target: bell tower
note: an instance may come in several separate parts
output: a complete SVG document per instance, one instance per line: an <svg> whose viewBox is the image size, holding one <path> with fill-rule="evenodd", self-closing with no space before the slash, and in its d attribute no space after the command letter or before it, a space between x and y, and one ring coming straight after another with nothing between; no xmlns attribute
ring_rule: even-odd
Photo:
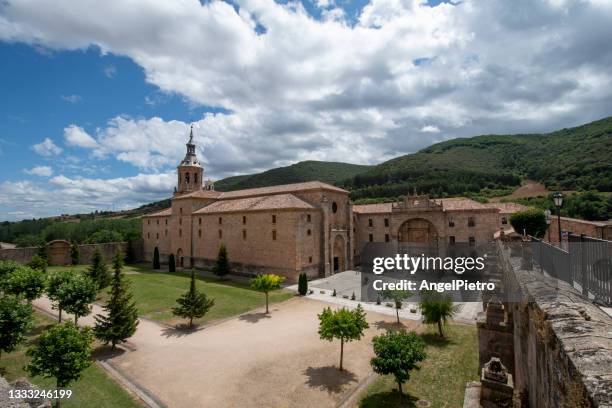
<svg viewBox="0 0 612 408"><path fill-rule="evenodd" d="M195 144L193 142L193 124L191 127L189 139L186 145L187 148L186 155L177 168L178 179L177 186L175 190L175 194L182 194L202 190L203 176L204 170L196 156Z"/></svg>

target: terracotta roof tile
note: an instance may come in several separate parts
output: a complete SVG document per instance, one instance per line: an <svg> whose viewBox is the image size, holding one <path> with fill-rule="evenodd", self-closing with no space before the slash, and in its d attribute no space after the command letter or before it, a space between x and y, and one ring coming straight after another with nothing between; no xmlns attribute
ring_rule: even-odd
<svg viewBox="0 0 612 408"><path fill-rule="evenodd" d="M443 210L446 211L471 210L489 210L494 209L471 199L463 197L457 197L451 198L436 199L435 202L442 204Z"/></svg>
<svg viewBox="0 0 612 408"><path fill-rule="evenodd" d="M504 213L504 214L516 212L525 210L529 207L516 203L504 203L498 202L500 203L490 203L484 204L488 207L492 208L496 208L500 210L500 213Z"/></svg>
<svg viewBox="0 0 612 408"><path fill-rule="evenodd" d="M196 198L219 198L222 194L223 193L217 191L211 190L198 190L200 191L196 191L178 196L174 198L175 200L179 199Z"/></svg>
<svg viewBox="0 0 612 408"><path fill-rule="evenodd" d="M170 208L168 208L161 211L154 213L143 215L143 219L145 217L157 217L170 216L172 213L172 209Z"/></svg>
<svg viewBox="0 0 612 408"><path fill-rule="evenodd" d="M278 194L274 195L259 197L252 197L230 200L223 200L217 201L201 209L197 210L194 214L206 214L232 212L259 211L285 209L300 209L305 210L314 209L313 206L290 194Z"/></svg>
<svg viewBox="0 0 612 408"><path fill-rule="evenodd" d="M378 204L356 205L353 206L353 212L360 214L366 214L387 213L391 213L392 203L376 203Z"/></svg>
<svg viewBox="0 0 612 408"><path fill-rule="evenodd" d="M244 197L268 195L273 194L290 193L299 191L303 191L320 189L344 193L348 194L348 191L323 182L316 181L306 182L265 187L239 190L221 193L219 199L224 200Z"/></svg>

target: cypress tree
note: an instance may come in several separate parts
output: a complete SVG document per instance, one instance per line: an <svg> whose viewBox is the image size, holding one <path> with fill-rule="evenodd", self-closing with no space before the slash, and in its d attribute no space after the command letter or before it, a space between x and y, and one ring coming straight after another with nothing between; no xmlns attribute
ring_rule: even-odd
<svg viewBox="0 0 612 408"><path fill-rule="evenodd" d="M220 278L224 276L229 273L229 262L227 250L224 244L221 244L219 250L218 255L215 266L214 265L213 272Z"/></svg>
<svg viewBox="0 0 612 408"><path fill-rule="evenodd" d="M304 272L299 275L298 284L298 292L301 296L305 296L307 294L308 290L308 283L307 276Z"/></svg>
<svg viewBox="0 0 612 408"><path fill-rule="evenodd" d="M178 299L177 300L178 306L172 309L173 314L177 316L190 319L189 320L188 328L192 327L194 318L200 318L204 316L214 304L214 299L208 299L205 294L197 290L195 282L195 273L192 268L190 286L189 290Z"/></svg>
<svg viewBox="0 0 612 408"><path fill-rule="evenodd" d="M159 250L156 246L154 250L153 265L153 269L160 269L160 261Z"/></svg>
<svg viewBox="0 0 612 408"><path fill-rule="evenodd" d="M80 253L79 248L77 243L72 243L70 251L71 261L72 265L78 265L80 261Z"/></svg>
<svg viewBox="0 0 612 408"><path fill-rule="evenodd" d="M111 343L112 349L115 349L116 344L124 341L133 335L137 327L138 323L137 309L129 286L129 282L124 279L122 272L123 261L121 252L118 252L113 259L113 268L114 272L111 284L110 296L107 302L102 308L106 311L105 315L100 314L95 316L96 325L94 331L96 337L107 344Z"/></svg>
<svg viewBox="0 0 612 408"><path fill-rule="evenodd" d="M92 262L90 267L88 271L88 275L96 284L99 290L108 286L110 282L110 278L107 266L98 247L94 253L92 257Z"/></svg>
<svg viewBox="0 0 612 408"><path fill-rule="evenodd" d="M168 260L168 268L169 272L175 272L176 268L175 259L174 254L170 254Z"/></svg>

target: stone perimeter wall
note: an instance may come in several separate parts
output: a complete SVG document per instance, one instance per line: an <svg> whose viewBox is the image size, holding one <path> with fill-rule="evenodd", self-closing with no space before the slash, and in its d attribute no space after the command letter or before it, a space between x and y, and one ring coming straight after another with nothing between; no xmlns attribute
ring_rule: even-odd
<svg viewBox="0 0 612 408"><path fill-rule="evenodd" d="M576 290L565 282L542 276L537 265L533 265L529 260L529 254L523 254L523 259L510 255L510 251L500 246L500 265L503 270L504 286L518 288L532 301L505 303L507 320L513 331L514 368L513 372L515 401L519 407L612 407L612 319L598 307L582 298Z"/></svg>
<svg viewBox="0 0 612 408"><path fill-rule="evenodd" d="M142 241L133 241L129 244L124 242L97 244L87 244L79 245L80 257L80 263L87 264L91 262L91 258L96 249L99 248L105 260L109 263L119 249L126 255L130 250L134 260L142 260ZM25 248L10 248L0 249L0 260L10 260L25 264L31 261L32 257L37 253L38 247L27 247ZM69 247L67 247L66 259L70 260Z"/></svg>

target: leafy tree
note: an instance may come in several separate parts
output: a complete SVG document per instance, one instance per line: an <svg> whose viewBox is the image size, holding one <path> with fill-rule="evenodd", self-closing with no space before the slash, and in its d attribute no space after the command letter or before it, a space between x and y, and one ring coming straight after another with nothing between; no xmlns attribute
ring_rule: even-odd
<svg viewBox="0 0 612 408"><path fill-rule="evenodd" d="M65 311L74 315L75 325L77 324L79 317L88 315L91 311L90 305L95 301L97 293L97 287L95 282L89 277L79 274L75 274L72 279L60 286L58 297L58 306L64 309Z"/></svg>
<svg viewBox="0 0 612 408"><path fill-rule="evenodd" d="M80 262L80 251L79 247L77 243L73 243L71 244L70 253L71 261L72 265L78 265Z"/></svg>
<svg viewBox="0 0 612 408"><path fill-rule="evenodd" d="M345 308L332 311L330 307L325 308L318 316L320 323L318 332L321 339L331 341L338 338L341 342L340 363L339 369L343 371L343 353L344 343L359 340L364 336L364 330L370 327L366 320L365 313L360 304L357 308L351 311Z"/></svg>
<svg viewBox="0 0 612 408"><path fill-rule="evenodd" d="M41 236L37 235L29 234L24 234L26 235L21 235L15 238L13 242L16 246L20 248L31 247L37 247L45 244L44 240Z"/></svg>
<svg viewBox="0 0 612 408"><path fill-rule="evenodd" d="M3 289L7 293L22 296L29 302L39 297L42 293L45 287L45 274L40 270L31 268L27 266L19 266L6 276L1 284Z"/></svg>
<svg viewBox="0 0 612 408"><path fill-rule="evenodd" d="M96 232L89 236L85 241L86 244L95 244L104 243L121 242L125 239L122 233L118 231L103 229Z"/></svg>
<svg viewBox="0 0 612 408"><path fill-rule="evenodd" d="M306 273L302 273L299 275L298 284L298 292L301 296L305 296L307 294L308 290L308 281Z"/></svg>
<svg viewBox="0 0 612 408"><path fill-rule="evenodd" d="M92 364L91 358L93 337L89 327L81 329L68 321L67 323L55 325L41 333L36 344L27 350L27 354L31 359L25 370L32 376L41 376L45 378L55 378L58 388L64 388L81 377L82 372ZM57 399L57 407L60 407L60 399Z"/></svg>
<svg viewBox="0 0 612 408"><path fill-rule="evenodd" d="M227 250L224 244L221 244L219 250L218 255L215 266L214 265L213 270L214 274L221 278L229 273L229 260Z"/></svg>
<svg viewBox="0 0 612 408"><path fill-rule="evenodd" d="M280 288L282 283L286 278L273 274L261 274L251 279L250 284L252 288L265 294L266 306L266 314L270 313L269 312L269 292Z"/></svg>
<svg viewBox="0 0 612 408"><path fill-rule="evenodd" d="M0 295L0 353L13 351L25 338L25 333L32 327L33 317L33 311L31 305L23 303L19 297L7 294Z"/></svg>
<svg viewBox="0 0 612 408"><path fill-rule="evenodd" d="M524 230L529 235L536 237L543 237L547 229L546 218L544 212L541 210L532 208L512 214L510 218L510 222L515 231L522 235Z"/></svg>
<svg viewBox="0 0 612 408"><path fill-rule="evenodd" d="M412 294L410 291L396 290L386 290L382 292L383 298L393 301L395 306L397 323L400 323L399 315L399 311L402 307L403 301L412 296Z"/></svg>
<svg viewBox="0 0 612 408"><path fill-rule="evenodd" d="M176 264L174 254L171 253L168 258L168 268L169 272L175 272L176 270Z"/></svg>
<svg viewBox="0 0 612 408"><path fill-rule="evenodd" d="M48 263L47 259L44 258L37 254L32 257L32 258L28 264L27 264L30 268L42 271L44 273L46 273Z"/></svg>
<svg viewBox="0 0 612 408"><path fill-rule="evenodd" d="M53 307L57 309L59 313L58 320L61 324L62 318L62 307L60 295L60 291L61 287L72 279L74 275L74 271L66 269L64 269L50 274L47 279L46 286L46 291L47 297L53 302Z"/></svg>
<svg viewBox="0 0 612 408"><path fill-rule="evenodd" d="M191 328L193 323L193 319L203 317L210 309L214 304L214 299L208 299L205 293L198 291L196 287L195 276L194 270L192 268L190 286L189 290L178 299L177 300L178 306L172 309L173 314L177 316L189 319L188 327Z"/></svg>
<svg viewBox="0 0 612 408"><path fill-rule="evenodd" d="M88 275L96 284L98 289L104 288L108 286L110 282L110 277L107 266L101 253L98 247L94 252L92 258L92 262L88 270Z"/></svg>
<svg viewBox="0 0 612 408"><path fill-rule="evenodd" d="M138 323L138 312L129 286L129 282L124 279L122 272L123 261L121 252L118 252L113 259L113 268L114 272L111 284L110 296L107 302L103 307L106 313L103 315L99 314L95 316L96 325L94 331L96 337L107 344L111 342L111 347L114 351L117 343L125 341L135 333Z"/></svg>
<svg viewBox="0 0 612 408"><path fill-rule="evenodd" d="M160 269L160 258L159 251L158 247L155 247L154 251L153 262L153 269Z"/></svg>
<svg viewBox="0 0 612 408"><path fill-rule="evenodd" d="M49 260L49 257L46 244L43 242L38 248L36 255L42 258L47 261Z"/></svg>
<svg viewBox="0 0 612 408"><path fill-rule="evenodd" d="M402 384L410 379L410 371L414 369L419 369L417 363L424 360L427 356L425 349L425 344L421 338L414 332L407 333L404 329L373 337L373 347L375 355L370 362L374 372L384 375L393 375L398 386L401 399L403 394L402 388Z"/></svg>
<svg viewBox="0 0 612 408"><path fill-rule="evenodd" d="M444 337L443 330L443 325L445 325L447 321L455 316L459 309L459 305L454 305L451 298L435 292L428 292L423 295L419 305L421 312L424 317L424 323L429 324L436 324L437 326L440 337Z"/></svg>
<svg viewBox="0 0 612 408"><path fill-rule="evenodd" d="M0 282L2 282L5 276L22 266L18 263L13 261L0 261Z"/></svg>

